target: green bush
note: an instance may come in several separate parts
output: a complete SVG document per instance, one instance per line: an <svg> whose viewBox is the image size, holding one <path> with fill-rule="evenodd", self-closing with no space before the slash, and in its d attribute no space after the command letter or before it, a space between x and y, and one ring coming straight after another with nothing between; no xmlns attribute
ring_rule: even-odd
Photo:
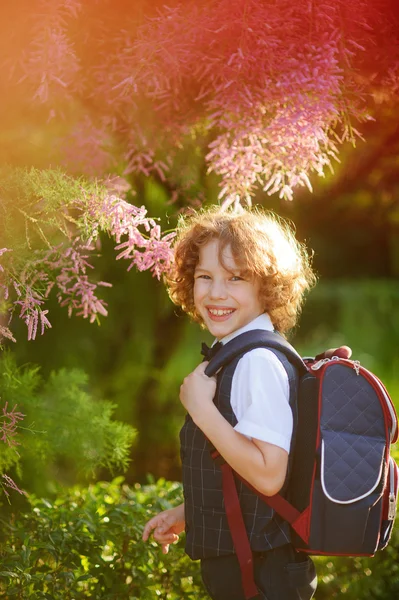
<svg viewBox="0 0 399 600"><path fill-rule="evenodd" d="M337 598L344 600L396 600L399 596L399 529L396 525L389 545L383 551L379 552L372 558L332 557L317 557L318 587L315 600L331 600Z"/></svg>
<svg viewBox="0 0 399 600"><path fill-rule="evenodd" d="M14 354L8 351L0 353L0 412L6 405L10 411L14 405L24 416L23 420L17 423L9 444L0 441L0 474L6 473L14 477L16 472L18 484L29 492L35 491L41 495L48 494L53 480L62 480L65 471L74 484L79 479L87 482L87 477L93 477L102 469L106 469L114 475L126 469L130 460L129 455L136 433L132 427L113 418L115 405L91 394L87 375L80 369L62 369L52 372L46 379L41 376L39 366L30 364L18 367ZM4 425L4 417L0 422L0 434Z"/></svg>
<svg viewBox="0 0 399 600"><path fill-rule="evenodd" d="M145 543L141 541L142 528L151 515L182 502L181 484L161 480L151 485L128 487L120 477L110 483L98 483L87 488L76 487L60 493L55 502L29 497L32 511L20 515L11 523L3 523L0 551L0 597L14 599L80 600L86 598L101 600L161 599L166 600L206 600L208 597L202 586L198 562L193 562L184 554L183 539L166 555L162 554L159 546L153 541ZM316 600L343 598L347 600L393 600L399 597L399 529L395 528L389 547L372 558L315 557L319 580Z"/></svg>
<svg viewBox="0 0 399 600"><path fill-rule="evenodd" d="M111 483L99 483L83 489L76 487L61 493L54 502L30 497L32 512L20 515L10 524L3 523L0 569L0 597L14 599L79 600L85 598L108 600L152 599L177 600L185 599L200 600L208 598L202 587L197 563L193 563L184 553L182 542L172 548L168 555L163 555L158 545L153 541L145 543L141 541L142 530L146 521L156 513L182 502L181 485L160 480L155 484L130 488L122 483L122 478L117 478Z"/></svg>

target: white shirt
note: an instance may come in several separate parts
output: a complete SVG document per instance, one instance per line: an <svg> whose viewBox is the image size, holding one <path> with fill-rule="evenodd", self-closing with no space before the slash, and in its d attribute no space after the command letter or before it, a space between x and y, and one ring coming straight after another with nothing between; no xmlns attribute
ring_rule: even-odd
<svg viewBox="0 0 399 600"><path fill-rule="evenodd" d="M247 437L270 443L280 447L289 452L293 426L293 418L291 408L289 404L289 384L287 374L283 366L273 352L265 348L257 348L246 353L238 363L233 376L231 395L231 405L238 422L234 429ZM256 329L273 331L273 326L268 314L264 313L245 326L219 340L224 344L244 332Z"/></svg>

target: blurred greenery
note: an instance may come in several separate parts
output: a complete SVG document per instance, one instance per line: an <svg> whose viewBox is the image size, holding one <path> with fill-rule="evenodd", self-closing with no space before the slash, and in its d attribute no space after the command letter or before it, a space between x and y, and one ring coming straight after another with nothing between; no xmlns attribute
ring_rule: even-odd
<svg viewBox="0 0 399 600"><path fill-rule="evenodd" d="M204 600L208 597L202 585L198 561L192 562L184 552L184 534L165 556L155 542L144 543L141 539L143 526L150 517L181 502L182 498L181 484L161 480L144 485L125 486L121 477L109 482L99 482L88 487L75 486L67 490L59 489L55 500L29 497L29 510L8 522L3 521L3 537L0 543L0 597L21 600L57 599L76 600L91 598L110 600L124 599ZM327 557L315 557L319 580L315 600L330 600L337 597L347 600L394 600L399 594L399 530L396 526L389 546L373 558Z"/></svg>
<svg viewBox="0 0 399 600"><path fill-rule="evenodd" d="M66 484L72 484L77 477L94 477L103 468L111 474L126 469L129 462L129 452L136 433L132 427L113 418L115 406L101 398L91 396L87 389L87 376L80 368L53 370L47 378L43 378L37 365L26 365L17 368L14 355L10 352L3 352L0 356L0 386L2 403L10 411L15 407L24 417L17 426L16 435L11 434L2 446L0 457L0 472L9 474L12 468L23 482L23 488L34 486L37 492L46 494L56 478ZM57 472L56 464L65 465L61 474Z"/></svg>
<svg viewBox="0 0 399 600"><path fill-rule="evenodd" d="M10 522L2 520L3 536L0 546L0 597L21 600L57 599L76 600L91 598L108 600L127 599L204 600L208 597L203 590L197 563L193 563L184 553L182 542L167 555L163 555L155 542L144 543L140 540L144 523L155 513L181 502L182 494L181 485L163 480L143 487L137 484L132 488L122 484L122 477L110 483L100 482L87 488L75 487L66 490L58 489L56 500L30 498L29 510Z"/></svg>

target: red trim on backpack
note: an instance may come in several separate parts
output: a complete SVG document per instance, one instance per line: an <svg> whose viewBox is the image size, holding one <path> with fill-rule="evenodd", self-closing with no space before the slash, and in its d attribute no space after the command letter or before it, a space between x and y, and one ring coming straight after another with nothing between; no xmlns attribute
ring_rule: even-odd
<svg viewBox="0 0 399 600"><path fill-rule="evenodd" d="M380 379L363 367L360 367L360 371L365 379L370 383L378 397L385 418L384 420L386 441L384 458L387 480L385 484L383 503L380 520L380 530L383 521L388 519L390 488L389 474L390 468L390 445L398 440L398 432L397 413L385 386ZM394 425L392 417L393 414L396 419L396 429L394 437L391 442L391 430ZM387 401L390 403L392 413L387 406ZM398 473L395 468L394 476ZM383 390L387 396L384 396Z"/></svg>
<svg viewBox="0 0 399 600"><path fill-rule="evenodd" d="M394 415L396 419L396 429L395 434L391 441L391 444L397 443L399 434L398 418L396 409L394 404L388 392L386 387L380 379L375 375L366 370L371 376L375 378L383 389L390 403L391 408ZM391 414L388 410L389 414L389 419L391 427L393 426ZM362 368L364 372L364 370L366 369Z"/></svg>
<svg viewBox="0 0 399 600"><path fill-rule="evenodd" d="M398 436L398 426L396 422L395 435L391 442L391 430L393 426L392 415L387 405L387 399L397 422L397 415L395 407L384 385L379 378L363 367L360 367L360 371L364 377L371 385L379 398L382 409L385 416L386 437L388 446L388 455L389 453L389 444L397 442ZM382 388L386 395L386 399L381 389Z"/></svg>

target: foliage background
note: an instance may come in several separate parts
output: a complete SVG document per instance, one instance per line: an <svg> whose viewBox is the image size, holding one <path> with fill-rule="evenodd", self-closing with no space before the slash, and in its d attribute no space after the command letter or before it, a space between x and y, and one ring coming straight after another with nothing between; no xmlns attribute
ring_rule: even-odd
<svg viewBox="0 0 399 600"><path fill-rule="evenodd" d="M110 313L98 326L76 318L70 319L53 297L48 301L53 327L33 342L27 342L24 322L16 322L13 331L19 343L6 342L0 360L3 377L0 400L15 403L26 416L20 431L20 460L8 449L0 447L0 463L26 492L48 499L44 502L13 493L11 505L1 496L3 552L13 528L15 556L1 556L9 574L22 569L37 581L47 580L47 597L57 597L60 586L76 584L82 595L92 586L110 586L106 578L119 578L120 569L136 569L134 577L154 576L171 586L170 598L182 598L181 584L188 586L183 597L198 597L198 575L179 550L178 560L161 558L155 548L139 546L139 523L162 503L161 487L171 491L168 502L177 499L180 489L165 481L179 481L178 433L184 414L177 397L181 379L198 363L200 342L210 338L171 304L161 283L146 272L126 271L126 266L115 260L114 243L105 233L101 236L101 255L94 260L96 279L114 284L102 292ZM363 59L356 63L356 84L362 83L364 105L373 119L355 124L366 141L358 137L354 148L349 139L340 146L339 161L323 179L310 174L313 193L303 187L296 189L293 203L255 188L252 202L273 210L294 222L298 237L314 250L314 264L320 283L309 295L299 325L290 338L305 356L344 343L352 347L354 356L383 379L399 409L399 194L399 129L394 57L398 54L397 38L392 33L381 41L372 60ZM0 161L12 167L63 168L70 176L123 176L131 185L126 200L146 207L167 231L175 226L178 214L187 207L218 202L220 176L207 172L206 149L215 133L196 127L179 138L180 148L162 137L157 119L147 127L147 141L159 137L159 149L138 148L136 169L127 170L131 139L128 132L133 120L128 100L111 94L116 81L111 78L113 34L125 31L124 14L129 3L100 1L86 7L87 39L72 28L73 38L85 46L91 38L98 41L92 54L82 54L89 73L96 50L110 56L98 84L106 96L87 94L88 87L56 85L48 98L34 95L42 63L30 62L30 76L18 83L19 69L31 45L55 19L62 30L77 2L39 2L26 3L20 0L2 7L1 53L5 76L1 82ZM371 561L319 560L322 577L317 600L333 597L393 599L398 592L397 554L399 546L396 527L393 547ZM94 520L78 531L87 547L80 555L98 557L99 547L106 542L98 519L107 504L104 494L124 505L112 531L112 544L122 544L119 527L128 529L136 543L129 550L129 568L120 558L124 552L120 546L113 559L116 571L108 563L99 584L83 558L72 561L75 532L58 526L67 541L54 544L42 535L52 518L51 506L63 506L72 528L87 510ZM147 10L155 17L158 3L135 2L133 19L137 28ZM104 482L87 491L89 482L109 481L121 470L132 490ZM68 53L64 69L76 83L91 84L73 71ZM149 475L166 478L140 495ZM161 166L169 152L173 157L173 165L166 179ZM64 141L79 123L85 125L69 147ZM393 61L385 71L383 48L389 48ZM49 554L60 551L63 557L42 558L45 543ZM353 10L371 7L372 2L353 2ZM146 130L148 114L145 110L139 123ZM0 230L0 248L10 238ZM152 157L148 164L139 161L149 150ZM124 508L128 502L135 504L132 515ZM180 571L193 579L180 582ZM188 101L184 115L191 115L192 106ZM148 598L160 597L149 587ZM388 71L392 76L389 86L384 78ZM384 7L393 11L393 3L385 2ZM34 537L39 545L28 550ZM51 54L49 65L58 64ZM2 573L6 581L16 578Z"/></svg>

